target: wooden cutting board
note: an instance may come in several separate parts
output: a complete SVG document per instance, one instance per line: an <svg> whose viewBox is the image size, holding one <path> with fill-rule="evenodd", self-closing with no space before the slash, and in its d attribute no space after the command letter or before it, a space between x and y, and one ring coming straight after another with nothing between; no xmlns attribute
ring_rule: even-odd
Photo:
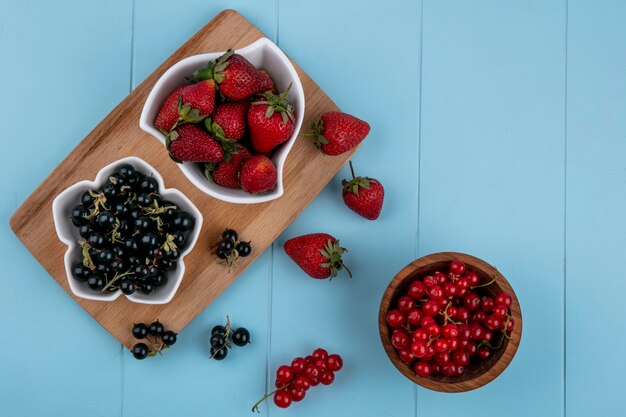
<svg viewBox="0 0 626 417"><path fill-rule="evenodd" d="M62 162L19 208L11 218L10 225L16 235L49 273L87 312L123 344L129 348L134 344L130 331L134 322L150 322L160 317L170 329L179 332L247 268L283 231L324 188L351 156L352 152L335 157L325 156L303 137L296 141L287 159L284 174L284 196L265 204L241 205L222 202L199 191L184 176L159 142L139 129L139 116L145 100L154 84L167 69L180 60L191 55L243 47L265 35L234 10L226 10L213 19L175 52L109 114ZM57 239L52 216L52 201L62 190L83 179L93 179L102 167L120 158L133 155L144 159L162 174L166 187L179 189L192 200L204 215L204 224L195 248L185 259L186 273L176 295L169 304L152 306L132 303L122 296L113 302L92 301L74 297L69 288L64 267L63 257L66 247ZM226 227L235 228L244 239L253 241L253 254L242 261L237 269L229 273L210 250ZM294 63L304 88L306 108L303 124L304 130L325 111L337 110L336 106L311 78Z"/></svg>

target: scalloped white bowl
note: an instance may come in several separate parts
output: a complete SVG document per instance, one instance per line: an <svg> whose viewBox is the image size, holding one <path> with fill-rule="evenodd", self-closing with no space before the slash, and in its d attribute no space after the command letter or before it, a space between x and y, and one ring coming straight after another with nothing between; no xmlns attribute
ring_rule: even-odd
<svg viewBox="0 0 626 417"><path fill-rule="evenodd" d="M202 215L195 205L179 190L165 188L163 178L151 165L137 157L128 157L116 161L108 165L99 171L94 181L81 181L71 186L58 195L52 203L53 219L59 239L68 247L64 257L65 268L69 286L75 296L87 299L102 301L112 301L123 295L133 302L145 304L164 304L169 302L174 296L182 280L185 270L184 258L194 247L199 235L203 220ZM102 187L109 177L123 164L131 164L140 172L156 179L162 197L176 204L182 210L189 212L195 219L195 226L189 233L186 248L182 251L175 270L167 272L168 281L166 285L156 289L148 295L137 292L131 295L125 295L120 291L109 293L102 293L90 289L86 283L80 282L73 277L72 272L73 266L81 260L81 256L78 241L83 240L71 220L71 209L80 203L81 196L86 190Z"/></svg>
<svg viewBox="0 0 626 417"><path fill-rule="evenodd" d="M185 176L198 188L207 194L226 202L245 204L261 203L273 200L283 195L283 171L285 161L299 133L304 115L305 101L303 87L295 69L285 54L273 42L266 38L262 38L249 45L235 51L247 59L258 68L263 68L269 72L279 91L283 91L292 83L289 99L295 108L296 124L295 129L289 140L279 146L271 158L277 168L278 176L276 187L270 192L256 195L247 193L242 190L228 188L212 183L204 176L201 164L195 163L177 164ZM180 61L167 70L155 84L144 105L140 118L140 128L165 144L165 136L153 125L162 103L175 88L187 82L185 77L190 77L195 70L205 67L207 63L220 57L226 52L217 52L191 56Z"/></svg>

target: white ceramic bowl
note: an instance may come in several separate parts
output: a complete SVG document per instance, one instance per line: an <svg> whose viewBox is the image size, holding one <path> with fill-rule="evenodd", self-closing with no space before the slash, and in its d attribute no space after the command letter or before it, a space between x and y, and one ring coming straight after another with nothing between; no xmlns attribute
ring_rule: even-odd
<svg viewBox="0 0 626 417"><path fill-rule="evenodd" d="M165 188L162 177L154 168L144 161L136 157L127 157L114 162L100 170L94 181L81 181L71 186L58 195L53 201L52 208L55 227L59 238L68 247L64 257L65 268L69 286L74 295L86 299L104 301L112 301L123 295L121 291L106 293L91 290L86 283L77 281L72 275L73 266L81 260L81 255L78 241L83 240L71 220L71 214L72 208L80 203L82 194L87 190L98 188L104 185L109 177L118 170L121 165L130 164L134 166L137 171L155 178L158 184L161 196L177 205L180 209L190 213L195 219L194 228L188 233L187 245L181 253L176 269L167 273L168 281L165 286L157 288L154 292L148 295L137 292L126 297L131 301L144 304L164 304L169 302L175 294L182 280L185 271L184 258L194 247L200 232L203 219L202 215L193 203L182 193L178 190Z"/></svg>
<svg viewBox="0 0 626 417"><path fill-rule="evenodd" d="M188 163L178 164L184 175L198 188L207 194L224 201L234 203L246 204L267 202L280 197L284 194L283 181L283 170L285 161L299 133L304 115L305 103L303 88L296 71L286 55L272 42L266 38L262 38L235 52L243 56L258 68L263 68L269 72L279 91L283 91L292 83L289 99L295 108L296 124L295 129L289 140L279 146L272 156L272 160L276 166L278 173L277 185L273 190L267 193L257 195L249 194L242 190L228 188L212 183L204 176L201 163ZM140 128L165 144L165 136L153 125L161 106L170 93L179 86L187 82L185 78L191 76L195 70L205 67L209 61L219 58L225 52L216 52L192 56L184 59L167 70L155 84L146 101L140 117Z"/></svg>

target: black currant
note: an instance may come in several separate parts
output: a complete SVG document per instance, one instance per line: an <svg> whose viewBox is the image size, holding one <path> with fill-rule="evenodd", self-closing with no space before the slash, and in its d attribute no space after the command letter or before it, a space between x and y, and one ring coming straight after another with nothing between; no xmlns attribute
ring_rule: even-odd
<svg viewBox="0 0 626 417"><path fill-rule="evenodd" d="M94 198L90 191L92 190L86 190L81 197L81 202L85 207L89 207L93 205L94 203Z"/></svg>
<svg viewBox="0 0 626 417"><path fill-rule="evenodd" d="M118 217L125 217L129 214L130 210L128 206L125 203L121 202L117 202L113 207L113 213Z"/></svg>
<svg viewBox="0 0 626 417"><path fill-rule="evenodd" d="M105 279L103 277L96 275L90 275L87 280L87 283L89 287L93 290L97 291L101 290L105 287L106 283Z"/></svg>
<svg viewBox="0 0 626 417"><path fill-rule="evenodd" d="M224 347L217 349L213 347L210 348L211 357L216 360L222 360L226 358L228 351L228 350L225 345Z"/></svg>
<svg viewBox="0 0 626 417"><path fill-rule="evenodd" d="M249 242L239 242L236 246L236 248L237 252L240 257L246 257L250 255L252 250L251 246Z"/></svg>
<svg viewBox="0 0 626 417"><path fill-rule="evenodd" d="M123 277L120 282L119 287L122 293L126 295L131 295L136 292L135 291L136 289L134 281L132 278Z"/></svg>
<svg viewBox="0 0 626 417"><path fill-rule="evenodd" d="M127 218L128 218L133 221L130 223L134 224L134 220L142 216L143 213L142 213L141 209L137 208L131 208L127 213Z"/></svg>
<svg viewBox="0 0 626 417"><path fill-rule="evenodd" d="M152 205L154 200L154 199L151 194L143 193L142 193L137 196L137 204L140 206L146 207Z"/></svg>
<svg viewBox="0 0 626 417"><path fill-rule="evenodd" d="M163 259L160 259L158 264L161 269L166 272L175 270L177 266L177 262L166 258L161 258Z"/></svg>
<svg viewBox="0 0 626 417"><path fill-rule="evenodd" d="M79 281L82 282L86 282L89 277L92 273L92 271L81 262L75 265L72 272L74 277L75 278Z"/></svg>
<svg viewBox="0 0 626 417"><path fill-rule="evenodd" d="M244 328L239 328L235 330L234 331L232 335L232 340L235 345L240 346L244 346L249 343L250 343L250 334L248 330Z"/></svg>
<svg viewBox="0 0 626 417"><path fill-rule="evenodd" d="M125 253L125 249L121 244L117 244L113 246L112 249L113 254L117 257L123 257Z"/></svg>
<svg viewBox="0 0 626 417"><path fill-rule="evenodd" d="M162 249L157 247L151 250L150 254L154 259L158 259L162 257L163 257L163 253Z"/></svg>
<svg viewBox="0 0 626 417"><path fill-rule="evenodd" d="M111 261L110 266L111 270L116 273L122 273L126 271L127 270L127 266L122 258L116 258Z"/></svg>
<svg viewBox="0 0 626 417"><path fill-rule="evenodd" d="M144 359L148 356L149 350L147 345L143 343L138 343L133 346L132 351L131 351L134 358L139 360L143 360Z"/></svg>
<svg viewBox="0 0 626 417"><path fill-rule="evenodd" d="M103 248L97 255L97 261L100 263L106 264L110 264L115 258L114 254L112 250L108 248Z"/></svg>
<svg viewBox="0 0 626 417"><path fill-rule="evenodd" d="M157 274L150 278L151 282L153 283L155 287L160 287L165 285L168 281L168 279L166 275L160 272L157 273Z"/></svg>
<svg viewBox="0 0 626 417"><path fill-rule="evenodd" d="M174 249L170 249L170 250L165 252L165 257L170 260L173 261L177 260L180 256L181 254L177 247Z"/></svg>
<svg viewBox="0 0 626 417"><path fill-rule="evenodd" d="M222 250L220 249L219 248L216 252L216 256L220 259L226 259L228 256L229 255Z"/></svg>
<svg viewBox="0 0 626 417"><path fill-rule="evenodd" d="M155 287L153 283L149 281L145 281L141 283L140 288L139 288L141 292L147 295L149 294L153 291Z"/></svg>
<svg viewBox="0 0 626 417"><path fill-rule="evenodd" d="M185 236L182 232L178 231L176 231L171 234L174 238L174 242L179 249L183 248L186 240Z"/></svg>
<svg viewBox="0 0 626 417"><path fill-rule="evenodd" d="M111 184L107 184L102 188L102 192L109 202L113 201L118 195L118 189L115 185Z"/></svg>
<svg viewBox="0 0 626 417"><path fill-rule="evenodd" d="M232 241L236 241L238 240L238 236L237 232L231 229L227 229L223 232L222 237L224 239L231 239Z"/></svg>
<svg viewBox="0 0 626 417"><path fill-rule="evenodd" d="M95 232L88 236L87 241L92 247L97 249L101 248L105 245L106 241L105 237L102 234Z"/></svg>
<svg viewBox="0 0 626 417"><path fill-rule="evenodd" d="M211 331L212 336L213 335L217 333L225 334L227 330L225 326L220 325L215 325Z"/></svg>
<svg viewBox="0 0 626 417"><path fill-rule="evenodd" d="M96 265L96 273L101 276L104 276L110 273L111 269L109 265L102 263L100 263Z"/></svg>
<svg viewBox="0 0 626 417"><path fill-rule="evenodd" d="M234 241L230 239L224 239L219 242L218 246L218 250L220 250L228 255L229 254L231 253L234 248Z"/></svg>
<svg viewBox="0 0 626 417"><path fill-rule="evenodd" d="M84 238L87 239L89 235L90 235L94 232L94 228L91 224L87 223L88 224L84 224L80 225L79 230L79 235Z"/></svg>
<svg viewBox="0 0 626 417"><path fill-rule="evenodd" d="M177 339L177 335L175 332L171 331L165 331L162 336L162 341L165 345L170 346L174 345L176 343Z"/></svg>
<svg viewBox="0 0 626 417"><path fill-rule="evenodd" d="M224 346L225 344L225 335L222 333L217 333L213 334L210 339L210 345L215 348L220 348Z"/></svg>
<svg viewBox="0 0 626 417"><path fill-rule="evenodd" d="M142 264L139 264L135 266L134 270L134 274L139 278L145 278L148 274L148 270L147 266Z"/></svg>
<svg viewBox="0 0 626 417"><path fill-rule="evenodd" d="M134 338L139 339L145 339L149 332L148 326L146 324L142 323L135 323L132 329L132 334Z"/></svg>
<svg viewBox="0 0 626 417"><path fill-rule="evenodd" d="M157 192L158 190L158 186L157 182L154 178L150 177L143 177L139 182L139 189L145 192L150 193Z"/></svg>
<svg viewBox="0 0 626 417"><path fill-rule="evenodd" d="M157 275L159 272L158 268L154 265L152 265L148 267L148 275L149 277L153 277Z"/></svg>
<svg viewBox="0 0 626 417"><path fill-rule="evenodd" d="M151 228L153 223L151 219L147 216L141 216L137 218L136 218L134 222L134 226L136 231L143 233L150 231Z"/></svg>
<svg viewBox="0 0 626 417"><path fill-rule="evenodd" d="M130 237L124 240L124 246L125 248L127 253L135 253L138 249L138 245L135 239L131 237Z"/></svg>
<svg viewBox="0 0 626 417"><path fill-rule="evenodd" d="M156 234L151 232L152 233L147 233L141 236L141 238L140 243L143 248L149 250L153 249L158 246L158 238Z"/></svg>
<svg viewBox="0 0 626 417"><path fill-rule="evenodd" d="M164 331L164 326L158 321L160 320L157 320L149 325L149 333L154 336L160 336L162 335Z"/></svg>
<svg viewBox="0 0 626 417"><path fill-rule="evenodd" d="M77 205L72 209L71 214L71 219L74 225L78 227L83 224L84 224L88 223L88 219L85 218L89 215L89 210L82 205Z"/></svg>
<svg viewBox="0 0 626 417"><path fill-rule="evenodd" d="M120 167L118 171L120 176L126 178L133 176L135 176L136 172L135 167L129 164L125 164Z"/></svg>
<svg viewBox="0 0 626 417"><path fill-rule="evenodd" d="M172 227L176 230L187 231L193 228L195 222L193 217L188 213L183 211L179 211L172 221Z"/></svg>

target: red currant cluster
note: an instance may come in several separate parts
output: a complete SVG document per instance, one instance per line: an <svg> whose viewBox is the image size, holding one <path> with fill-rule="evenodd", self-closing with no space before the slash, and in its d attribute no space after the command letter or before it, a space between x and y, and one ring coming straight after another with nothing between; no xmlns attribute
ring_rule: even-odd
<svg viewBox="0 0 626 417"><path fill-rule="evenodd" d="M392 328L391 342L401 360L411 366L418 376L442 375L446 377L460 377L472 362L486 361L492 357L494 350L501 348L505 337L509 338L514 326L514 321L510 313L512 298L509 294L501 293L494 298L485 294L480 294L480 289L489 286L495 281L495 277L489 282L481 283L479 275L473 271L468 271L466 265L459 261L452 261L447 275L441 272L426 276L411 283L406 293L397 300L396 308L388 312L386 318L388 325Z"/></svg>
<svg viewBox="0 0 626 417"><path fill-rule="evenodd" d="M334 373L342 369L343 365L342 358L337 354L330 354L324 349L318 348L309 356L305 358L299 357L293 359L290 366L282 365L277 369L275 386L276 390L266 395L253 406L252 411L260 412L258 406L265 400L272 396L275 404L281 408L287 408L294 402L298 402L304 399L306 392L311 387L319 384L328 385L332 384L335 378Z"/></svg>

